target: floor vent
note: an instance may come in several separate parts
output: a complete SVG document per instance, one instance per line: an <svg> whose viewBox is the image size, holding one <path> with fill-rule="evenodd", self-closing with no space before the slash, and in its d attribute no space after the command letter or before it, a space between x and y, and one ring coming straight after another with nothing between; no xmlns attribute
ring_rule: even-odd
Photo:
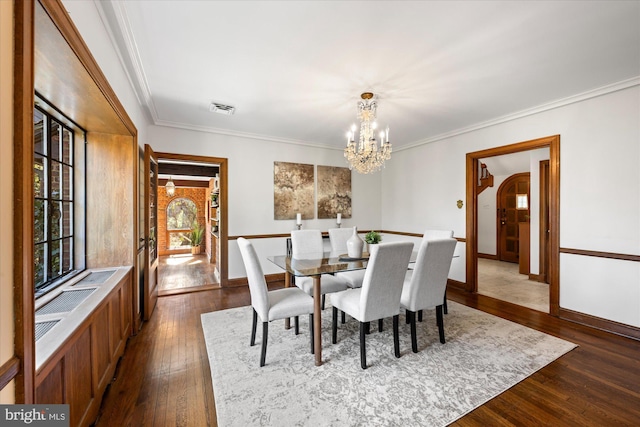
<svg viewBox="0 0 640 427"><path fill-rule="evenodd" d="M59 322L59 320L54 320L56 321L49 321L37 323L35 325L35 340L37 341Z"/></svg>
<svg viewBox="0 0 640 427"><path fill-rule="evenodd" d="M104 284L114 274L116 270L107 270L105 271L91 272L91 273L72 286L96 285Z"/></svg>
<svg viewBox="0 0 640 427"><path fill-rule="evenodd" d="M91 293L95 291L95 288L91 289L68 291L63 292L51 301L36 311L36 315L41 315L57 313L65 313L70 311L77 307L80 303L86 299Z"/></svg>

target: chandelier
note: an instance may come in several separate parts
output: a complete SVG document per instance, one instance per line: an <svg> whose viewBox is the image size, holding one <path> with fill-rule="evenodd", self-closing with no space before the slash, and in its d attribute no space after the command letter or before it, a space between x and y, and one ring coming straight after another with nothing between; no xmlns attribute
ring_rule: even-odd
<svg viewBox="0 0 640 427"><path fill-rule="evenodd" d="M374 98L374 93L366 92L361 95L362 101L358 101L358 116L360 123L360 131L357 145L355 139L356 124L352 125L351 129L347 134L347 145L344 151L344 155L349 164L349 168L363 174L367 174L375 172L381 169L384 165L385 161L391 158L392 147L389 141L389 128L379 133L380 143L380 147L378 147L375 133L377 126L375 120L376 116L377 102Z"/></svg>

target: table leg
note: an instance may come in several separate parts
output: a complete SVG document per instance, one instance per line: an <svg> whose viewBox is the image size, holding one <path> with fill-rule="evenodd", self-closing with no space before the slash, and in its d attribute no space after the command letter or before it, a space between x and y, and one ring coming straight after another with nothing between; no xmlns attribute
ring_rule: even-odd
<svg viewBox="0 0 640 427"><path fill-rule="evenodd" d="M290 287L291 277L291 275L289 271L287 269L285 272L285 280L284 287L286 288ZM285 318L285 329L290 329L291 327L290 322L290 318Z"/></svg>
<svg viewBox="0 0 640 427"><path fill-rule="evenodd" d="M317 366L322 366L322 344L321 340L322 334L321 327L322 323L321 316L321 288L320 284L321 278L320 274L313 277L314 287L313 286L314 305L314 342L315 364Z"/></svg>

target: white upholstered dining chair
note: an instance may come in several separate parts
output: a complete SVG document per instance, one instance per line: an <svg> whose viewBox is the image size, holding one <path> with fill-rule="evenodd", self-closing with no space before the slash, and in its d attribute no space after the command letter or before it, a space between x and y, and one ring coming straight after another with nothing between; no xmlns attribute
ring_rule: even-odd
<svg viewBox="0 0 640 427"><path fill-rule="evenodd" d="M309 259L322 258L324 247L322 239L322 233L318 230L311 229L307 230L295 230L291 232L292 253L292 257L298 259ZM343 280L334 275L328 274L322 274L321 280L322 307L324 308L325 294L342 291L348 288L347 283ZM309 295L313 295L313 277L303 276L295 276L295 285Z"/></svg>
<svg viewBox="0 0 640 427"><path fill-rule="evenodd" d="M328 230L332 252L339 254L347 254L347 240L353 235L354 227L349 227L347 228L333 228ZM364 270L357 270L353 271L342 272L336 273L336 277L343 280L351 288L357 288L362 286L365 272Z"/></svg>
<svg viewBox="0 0 640 427"><path fill-rule="evenodd" d="M243 259L248 279L253 312L252 329L250 342L251 346L255 345L257 320L259 316L263 326L260 362L261 367L265 365L268 334L268 325L270 321L295 317L295 333L298 334L298 315L310 314L309 315L311 354L314 348L313 319L314 299L298 288L294 287L268 291L264 274L255 250L250 242L244 238L238 238L237 242Z"/></svg>
<svg viewBox="0 0 640 427"><path fill-rule="evenodd" d="M453 238L454 233L453 230L430 229L426 229L423 235L423 241L428 240L448 238ZM443 299L443 310L444 314L448 314L448 310L446 294L446 287ZM419 311L419 318L418 316L419 321L422 321L422 311Z"/></svg>
<svg viewBox="0 0 640 427"><path fill-rule="evenodd" d="M368 262L362 287L349 289L332 295L333 310L332 315L332 343L337 343L337 310L342 310L360 322L360 341L361 365L362 369L366 369L366 348L365 337L368 325L372 321L393 317L394 353L396 357L400 357L398 328L398 323L400 308L400 299L404 280L414 243L408 242L392 242L373 245Z"/></svg>
<svg viewBox="0 0 640 427"><path fill-rule="evenodd" d="M440 340L441 343L445 343L443 315L443 304L449 270L457 241L452 238L431 240L424 239L421 243L413 270L409 270L406 274L400 301L401 307L407 311L407 317L410 324L411 332L412 351L417 353L416 322L416 312L423 310L435 308Z"/></svg>

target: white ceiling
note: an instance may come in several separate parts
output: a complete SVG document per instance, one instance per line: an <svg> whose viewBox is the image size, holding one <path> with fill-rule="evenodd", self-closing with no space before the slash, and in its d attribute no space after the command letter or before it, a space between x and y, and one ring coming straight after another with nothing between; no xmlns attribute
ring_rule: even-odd
<svg viewBox="0 0 640 427"><path fill-rule="evenodd" d="M640 1L223 1L160 1L95 2L110 29L141 102L147 106L154 123L220 133L325 146L344 147L347 128L355 121L356 103L362 91L371 91L379 95L378 120L382 126L390 125L390 139L396 150L499 120L512 115L560 104L568 98L605 90L605 86L626 87L640 82ZM237 108L233 116L210 113L208 107L213 100Z"/></svg>

